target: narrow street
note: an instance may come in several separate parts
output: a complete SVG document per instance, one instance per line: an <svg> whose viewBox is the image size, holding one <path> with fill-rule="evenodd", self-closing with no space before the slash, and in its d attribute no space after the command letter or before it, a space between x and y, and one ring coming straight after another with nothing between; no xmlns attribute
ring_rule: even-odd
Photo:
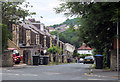
<svg viewBox="0 0 120 82"><path fill-rule="evenodd" d="M84 73L88 73L89 72L89 68L90 64L74 63L70 64L66 64L58 65L45 66L41 65L37 66L30 66L23 68L18 68L20 69L16 68L16 69L11 68L7 69L9 68L4 69L3 67L2 72L2 79L5 80L116 80L116 78L106 77L100 77L87 75Z"/></svg>

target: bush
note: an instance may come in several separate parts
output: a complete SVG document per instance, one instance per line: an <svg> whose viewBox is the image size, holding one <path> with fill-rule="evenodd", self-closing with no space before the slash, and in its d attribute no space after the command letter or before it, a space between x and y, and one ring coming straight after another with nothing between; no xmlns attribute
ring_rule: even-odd
<svg viewBox="0 0 120 82"><path fill-rule="evenodd" d="M81 54L77 53L77 50L74 50L72 57L73 55L73 59L75 57L79 57L80 55Z"/></svg>
<svg viewBox="0 0 120 82"><path fill-rule="evenodd" d="M80 57L90 56L94 56L91 54L80 54Z"/></svg>
<svg viewBox="0 0 120 82"><path fill-rule="evenodd" d="M8 30L6 25L2 24L2 53L6 48L7 50L8 44Z"/></svg>
<svg viewBox="0 0 120 82"><path fill-rule="evenodd" d="M57 50L59 54L62 54L63 52L64 51L60 48L57 49L57 46L52 45L54 46L49 48L48 49L47 51L52 54L58 53L57 52Z"/></svg>

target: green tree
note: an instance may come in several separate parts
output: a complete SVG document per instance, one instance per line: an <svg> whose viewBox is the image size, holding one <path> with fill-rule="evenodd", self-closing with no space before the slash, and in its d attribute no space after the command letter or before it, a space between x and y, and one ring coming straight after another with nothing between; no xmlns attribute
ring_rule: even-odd
<svg viewBox="0 0 120 82"><path fill-rule="evenodd" d="M58 31L53 31L49 33L52 35L56 35L57 36Z"/></svg>
<svg viewBox="0 0 120 82"><path fill-rule="evenodd" d="M79 42L79 37L77 33L79 33L77 31L79 30L74 30L74 28L72 27L70 28L69 28L65 31L61 33L59 33L59 36L60 40L64 42L65 43L69 43L73 45L77 48L79 48L81 45L80 46L81 42L80 40Z"/></svg>
<svg viewBox="0 0 120 82"><path fill-rule="evenodd" d="M112 2L100 2L102 3L96 2L66 2L61 4L61 7L57 8L55 8L57 13L61 13L62 11L65 15L70 16L71 16L75 15L80 17L81 25L78 32L79 40L80 40L86 43L91 47L95 49L97 54L103 54L104 56L104 62L108 61L106 60L108 55L113 43L113 39L119 37L120 35L119 36L115 35L117 34L116 32L117 28L116 30L117 25L116 22L118 22L120 26L120 5L119 7L120 2L110 3Z"/></svg>
<svg viewBox="0 0 120 82"><path fill-rule="evenodd" d="M57 49L57 45L55 46L53 45L52 47L48 48L48 50L47 51L52 54L56 54L58 52L60 54L64 53L62 52L64 51L60 48Z"/></svg>
<svg viewBox="0 0 120 82"><path fill-rule="evenodd" d="M77 53L77 50L74 50L73 55L71 56L75 57L79 57L80 55L81 54Z"/></svg>
<svg viewBox="0 0 120 82"><path fill-rule="evenodd" d="M2 2L2 46L3 52L5 48L6 50L7 46L8 38L12 39L12 35L10 30L12 26L13 23L20 23L19 20L22 19L23 19L24 22L25 17L30 16L36 14L34 12L30 12L27 10L22 9L20 6L17 6L23 3L17 2L19 3L9 2ZM26 3L25 5L26 9L28 7L30 7L30 5L27 5L30 3Z"/></svg>
<svg viewBox="0 0 120 82"><path fill-rule="evenodd" d="M113 43L113 39L116 35L116 27L115 22L117 21L115 21L117 18L117 14L119 19L120 17L119 11L120 9L120 5L119 7L120 2L113 3L107 2L109 3L100 2L102 3L86 2L85 3L79 2L65 2L67 3L62 3L60 8L56 8L56 12L59 13L64 12L65 15L69 16L76 15L80 17L81 19L80 18L81 23L81 27L79 27L79 29L78 34L80 39L79 40L83 41L93 48L94 48L98 51L96 52L102 54L104 50L104 48L110 49L110 45ZM115 10L118 10L118 14L116 13L117 11Z"/></svg>
<svg viewBox="0 0 120 82"><path fill-rule="evenodd" d="M7 43L8 39L8 30L6 25L2 24L1 27L2 25L2 53L3 51L3 50L7 48L8 46L7 47L8 41Z"/></svg>
<svg viewBox="0 0 120 82"><path fill-rule="evenodd" d="M32 15L36 14L34 13L36 12L29 12L29 10L22 9L19 5L23 4L19 2L18 3L10 2L2 2L2 23L7 25L13 23L17 23L15 22L20 21L18 20L22 18L24 22L25 17ZM27 3L23 6L27 8L28 7L33 7L28 4L30 3Z"/></svg>

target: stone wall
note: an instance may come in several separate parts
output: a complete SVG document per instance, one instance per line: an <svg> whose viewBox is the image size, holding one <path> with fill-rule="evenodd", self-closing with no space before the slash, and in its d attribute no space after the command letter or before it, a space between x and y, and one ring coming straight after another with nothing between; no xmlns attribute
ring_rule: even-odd
<svg viewBox="0 0 120 82"><path fill-rule="evenodd" d="M21 56L22 55L23 55L22 51L20 49L14 42L9 39L8 40L8 48L14 48L18 50Z"/></svg>
<svg viewBox="0 0 120 82"><path fill-rule="evenodd" d="M68 56L64 55L64 59L63 62L66 63L67 63L67 57Z"/></svg>
<svg viewBox="0 0 120 82"><path fill-rule="evenodd" d="M2 67L12 67L13 65L13 58L12 51L11 50L7 50L3 52L5 53L2 54Z"/></svg>
<svg viewBox="0 0 120 82"><path fill-rule="evenodd" d="M53 65L53 54L50 54L50 61Z"/></svg>
<svg viewBox="0 0 120 82"><path fill-rule="evenodd" d="M116 71L117 69L117 50L113 50L111 51L110 62L110 67L111 71ZM120 66L120 52L119 54L119 68Z"/></svg>

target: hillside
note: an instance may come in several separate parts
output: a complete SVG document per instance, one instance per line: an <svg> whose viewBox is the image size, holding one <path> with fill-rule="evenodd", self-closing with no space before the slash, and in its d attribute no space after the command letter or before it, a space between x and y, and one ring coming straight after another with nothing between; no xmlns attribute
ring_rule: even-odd
<svg viewBox="0 0 120 82"><path fill-rule="evenodd" d="M75 18L73 19L68 19L64 22L60 24L56 24L52 26L49 26L49 28L50 34L58 36L57 35L58 31L59 33L59 39L65 43L69 43L73 45L77 48L80 46L81 42L79 42L79 38L78 33L79 33L77 29L79 27L80 23L79 20L81 19Z"/></svg>
<svg viewBox="0 0 120 82"><path fill-rule="evenodd" d="M48 26L46 27L54 27L54 28L58 27L62 25L67 25L65 26L70 25L80 25L79 20L78 18L73 18L75 19L68 19L62 23L60 24L56 24Z"/></svg>

